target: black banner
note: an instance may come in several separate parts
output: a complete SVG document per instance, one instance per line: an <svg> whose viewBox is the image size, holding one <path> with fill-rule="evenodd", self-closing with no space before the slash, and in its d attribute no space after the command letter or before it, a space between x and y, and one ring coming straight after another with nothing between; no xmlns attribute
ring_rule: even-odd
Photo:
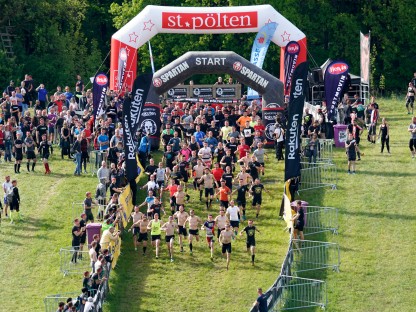
<svg viewBox="0 0 416 312"><path fill-rule="evenodd" d="M137 144L134 139L134 133L132 130L130 122L131 118L131 101L130 97L126 96L123 105L123 114L124 118L123 123L123 132L125 155L126 172L127 180L130 181L137 177L137 165L136 156Z"/></svg>
<svg viewBox="0 0 416 312"><path fill-rule="evenodd" d="M303 62L297 66L294 72L291 88L288 112L288 120L285 141L285 181L292 178L300 176L301 165L300 164L300 150L301 144L300 140L301 134L301 129L304 101L307 84L308 62Z"/></svg>
<svg viewBox="0 0 416 312"><path fill-rule="evenodd" d="M141 114L139 124L140 122L140 128L139 128L142 133L150 133L150 144L152 150L156 150L159 148L160 140L161 121L160 120L160 104L146 103L143 109Z"/></svg>
<svg viewBox="0 0 416 312"><path fill-rule="evenodd" d="M325 98L327 102L327 116L328 120L332 120L335 118L338 105L344 93L345 86L348 80L349 68L348 64L343 61L339 60L333 62L329 64L325 72L324 82L325 90Z"/></svg>
<svg viewBox="0 0 416 312"><path fill-rule="evenodd" d="M131 113L129 121L130 121L131 132L135 135L138 129L141 114L152 82L153 74L142 74L135 79L133 86L131 98Z"/></svg>

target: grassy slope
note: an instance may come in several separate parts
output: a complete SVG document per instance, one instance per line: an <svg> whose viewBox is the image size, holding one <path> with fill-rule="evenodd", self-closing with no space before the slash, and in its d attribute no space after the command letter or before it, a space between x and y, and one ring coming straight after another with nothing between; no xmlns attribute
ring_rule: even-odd
<svg viewBox="0 0 416 312"><path fill-rule="evenodd" d="M403 113L403 102L381 101L381 115L388 118L391 126L392 156L379 155L379 143L375 147L362 140L362 149L366 154L358 165L357 176L345 175L346 162L342 150L335 151L335 161L338 166L338 191L306 192L301 196L315 205L339 207L339 236L327 235L323 238L341 245L341 273L325 272L313 276L324 278L328 281L329 311L412 311L416 303L416 297L411 287L413 269L416 264L414 255L412 234L415 229L416 214L410 204L414 195L413 179L416 162L410 159L407 146L409 134L405 133L411 118ZM262 233L258 237L257 267L253 268L249 265L249 257L244 251L244 239L238 240L233 246L231 269L228 273L224 268L225 263L220 259L218 245L213 265L207 258L209 253L204 242L197 244L193 258L188 253L177 255L173 264L168 262L166 248L162 247L161 259L156 263L151 247L145 258L133 251L130 236L124 241L123 254L112 280L112 295L106 306L106 311L200 311L212 310L245 311L255 298L255 289L259 286L266 288L274 281L287 247L287 235L282 232L283 225L275 219L275 209L280 203L283 165L274 163L268 166L266 179L270 184L265 184L274 192L266 195L263 213L258 225ZM55 173L48 178L39 173L35 175L22 174L18 177L22 198L22 210L26 221L13 226L3 221L0 232L0 276L2 297L17 300L2 300L0 311L27 311L29 306L38 311L43 309L42 298L49 294L78 291L82 279L77 276L62 277L59 271L59 248L70 245L70 233L72 214L70 202L83 200L85 190L94 190L97 182L93 177L72 177L74 167L72 162L53 159L51 168ZM12 165L0 163L0 177L13 172ZM197 209L199 215L204 218L199 201L192 200L189 206ZM43 170L38 164L37 171Z"/></svg>

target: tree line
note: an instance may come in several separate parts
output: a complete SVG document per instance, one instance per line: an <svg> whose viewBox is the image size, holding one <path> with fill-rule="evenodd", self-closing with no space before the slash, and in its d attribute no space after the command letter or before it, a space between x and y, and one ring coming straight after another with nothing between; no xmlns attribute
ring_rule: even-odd
<svg viewBox="0 0 416 312"><path fill-rule="evenodd" d="M183 6L231 6L264 4L264 1L254 0L124 0L33 0L29 3L23 0L16 0L4 4L0 18L0 34L8 26L12 26L14 56L10 58L0 49L0 86L6 86L10 79L21 80L26 72L32 75L37 82L44 82L50 89L59 84L73 84L76 74L86 77L93 76L109 52L111 35L139 13L146 5ZM370 1L358 0L271 0L267 2L306 34L308 42L310 68L318 67L328 58L345 60L350 64L352 73L359 75L360 67L359 32L367 33L371 30L371 71L372 87L374 91L404 92L408 83L416 70L414 63L414 53L416 42L413 38L416 26L412 1L406 0L374 0ZM234 51L249 60L252 43L256 34L251 34L197 35L160 34L151 39L154 61L157 70L188 51L213 50ZM271 43L263 68L275 76L279 76L280 48ZM139 49L139 72L150 72L151 68L148 48L146 44ZM216 80L213 76L192 77L196 83L212 83ZM109 67L109 57L100 69L107 71Z"/></svg>

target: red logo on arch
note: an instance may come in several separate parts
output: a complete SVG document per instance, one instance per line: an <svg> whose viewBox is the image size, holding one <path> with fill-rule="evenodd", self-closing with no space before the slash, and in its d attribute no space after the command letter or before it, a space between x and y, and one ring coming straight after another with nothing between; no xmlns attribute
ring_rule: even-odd
<svg viewBox="0 0 416 312"><path fill-rule="evenodd" d="M159 78L155 78L153 81L153 85L156 87L160 87L162 84L163 83L161 79Z"/></svg>

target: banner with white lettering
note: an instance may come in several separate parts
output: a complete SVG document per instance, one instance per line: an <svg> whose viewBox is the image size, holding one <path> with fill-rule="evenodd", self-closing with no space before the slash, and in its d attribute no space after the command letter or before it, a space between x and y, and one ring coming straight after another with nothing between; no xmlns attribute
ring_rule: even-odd
<svg viewBox="0 0 416 312"><path fill-rule="evenodd" d="M292 178L300 176L301 165L300 165L301 129L304 101L307 84L308 64L307 62L303 62L296 67L293 76L293 81L291 88L288 112L288 118L285 142L285 181Z"/></svg>
<svg viewBox="0 0 416 312"><path fill-rule="evenodd" d="M105 111L104 107L106 98L106 94L108 87L108 82L109 84L108 78L106 74L102 72L99 73L95 75L93 82L93 112L94 120L98 120L96 119L101 116Z"/></svg>
<svg viewBox="0 0 416 312"><path fill-rule="evenodd" d="M130 125L134 138L139 126L140 118L152 81L153 74L142 74L135 79L133 86L131 97L131 106Z"/></svg>
<svg viewBox="0 0 416 312"><path fill-rule="evenodd" d="M134 133L132 129L130 121L131 119L131 102L132 102L130 97L126 96L124 100L123 107L123 117L124 115L123 124L123 135L124 141L125 159L127 180L130 181L136 178L138 174L137 167L136 154L137 144L134 139Z"/></svg>
<svg viewBox="0 0 416 312"><path fill-rule="evenodd" d="M294 71L296 67L297 62L300 50L300 44L295 41L290 41L285 48L284 61L284 70L285 74L284 83L285 95L288 95L290 91L290 88Z"/></svg>
<svg viewBox="0 0 416 312"><path fill-rule="evenodd" d="M328 120L332 120L336 117L336 113L339 101L340 101L343 95L345 86L348 80L349 66L346 62L341 60L337 60L330 63L326 69L324 79L325 97L327 105L327 116Z"/></svg>
<svg viewBox="0 0 416 312"><path fill-rule="evenodd" d="M128 54L126 48L121 48L119 52L118 62L117 75L117 84L115 88L116 90L120 92L124 91L123 86L125 85L126 75L126 70L128 58Z"/></svg>
<svg viewBox="0 0 416 312"><path fill-rule="evenodd" d="M370 57L370 33L366 35L360 32L360 69L361 82L365 83L369 83L369 79Z"/></svg>
<svg viewBox="0 0 416 312"><path fill-rule="evenodd" d="M276 22L272 22L264 25L259 31L255 38L253 43L251 55L250 62L260 68L262 68L269 45L278 25ZM260 97L258 92L248 87L247 95L247 99L251 100L252 99L256 99Z"/></svg>

